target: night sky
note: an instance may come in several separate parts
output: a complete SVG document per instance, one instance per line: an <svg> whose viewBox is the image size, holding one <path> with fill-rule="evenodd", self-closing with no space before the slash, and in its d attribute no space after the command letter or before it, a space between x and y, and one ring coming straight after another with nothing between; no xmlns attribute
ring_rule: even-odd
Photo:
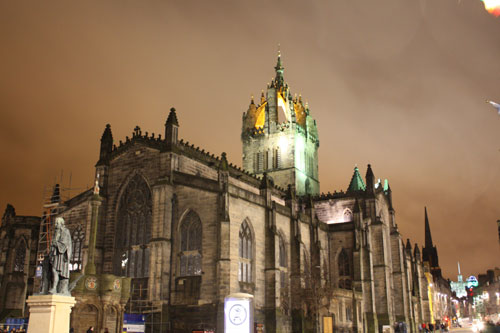
<svg viewBox="0 0 500 333"><path fill-rule="evenodd" d="M60 181L67 188L71 174L71 196L92 185L101 134L107 122L111 124L115 143L130 135L137 124L145 131L163 134L168 111L173 105L177 110L180 137L216 155L227 152L230 162L241 166L241 120L253 94L257 97L274 75L278 43L281 47L286 80L294 93L300 94L308 102L319 129L319 172L322 192L346 189L356 163L364 176L367 164L371 163L376 178L388 179L392 190L397 223L405 239L424 244L424 205L428 210L433 238L445 277L456 279L458 260L465 275L484 273L488 269L499 265L499 243L496 222L500 217L500 117L485 99L500 101L500 19L488 14L480 0L431 0L227 1L123 1L0 1L0 8L0 192L0 210L11 202L19 215L41 215L44 187Z"/></svg>

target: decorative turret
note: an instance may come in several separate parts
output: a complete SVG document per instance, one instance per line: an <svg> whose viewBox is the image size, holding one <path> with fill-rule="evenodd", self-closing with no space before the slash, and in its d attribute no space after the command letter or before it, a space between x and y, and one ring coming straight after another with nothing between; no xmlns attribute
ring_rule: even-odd
<svg viewBox="0 0 500 333"><path fill-rule="evenodd" d="M417 243L416 245L415 243L414 252L414 256L415 260L420 261L421 257L420 259L420 250Z"/></svg>
<svg viewBox="0 0 500 333"><path fill-rule="evenodd" d="M348 187L347 192L365 191L366 187L366 186L359 172L359 170L357 166L355 166L353 175L351 179L350 183Z"/></svg>
<svg viewBox="0 0 500 333"><path fill-rule="evenodd" d="M109 157L112 151L113 147L113 138L110 124L107 124L101 138L101 142L99 160L97 164L98 165L105 165L109 163Z"/></svg>
<svg viewBox="0 0 500 333"><path fill-rule="evenodd" d="M389 208L389 209L392 213L394 210L392 202L392 191L389 184L388 183L386 179L387 187L384 184L384 189L387 197Z"/></svg>
<svg viewBox="0 0 500 333"><path fill-rule="evenodd" d="M6 208L3 215L2 220L6 220L8 219L16 216L15 208L11 204L7 204Z"/></svg>
<svg viewBox="0 0 500 333"><path fill-rule="evenodd" d="M224 151L221 155L221 159L219 165L219 170L226 171L228 171L228 162L226 157L226 153Z"/></svg>
<svg viewBox="0 0 500 333"><path fill-rule="evenodd" d="M165 138L167 145L177 144L178 140L178 131L179 125L178 120L176 114L176 109L172 107L170 111L169 115L165 124Z"/></svg>
<svg viewBox="0 0 500 333"><path fill-rule="evenodd" d="M243 115L242 124L243 160L243 168L256 175L262 176L265 172L274 179L279 187L286 188L292 183L299 195L309 194L314 195L319 194L318 166L317 153L319 143L316 122L311 117L308 105L304 106L301 98L293 98L288 85L284 79L284 68L281 57L279 52L275 68L276 75L268 86L266 93L262 92L260 101L258 105L251 99L248 109Z"/></svg>
<svg viewBox="0 0 500 333"><path fill-rule="evenodd" d="M406 247L405 249L408 255L411 255L412 248L410 243L410 239L408 238L406 243Z"/></svg>
<svg viewBox="0 0 500 333"><path fill-rule="evenodd" d="M369 193L374 193L375 187L375 177L370 164L368 164L365 178L366 180L366 191Z"/></svg>

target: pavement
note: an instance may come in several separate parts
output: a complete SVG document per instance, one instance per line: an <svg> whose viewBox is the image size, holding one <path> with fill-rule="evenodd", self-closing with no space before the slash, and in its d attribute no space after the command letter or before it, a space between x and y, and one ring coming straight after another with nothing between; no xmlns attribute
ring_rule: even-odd
<svg viewBox="0 0 500 333"><path fill-rule="evenodd" d="M472 326L462 326L464 327L452 328L451 327L450 332L457 333L472 333L473 331Z"/></svg>

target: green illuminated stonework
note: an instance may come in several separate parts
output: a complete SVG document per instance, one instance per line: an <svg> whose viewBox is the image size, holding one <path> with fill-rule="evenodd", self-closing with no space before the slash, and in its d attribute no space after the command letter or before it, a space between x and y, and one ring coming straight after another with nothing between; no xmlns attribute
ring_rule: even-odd
<svg viewBox="0 0 500 333"><path fill-rule="evenodd" d="M354 169L354 173L352 177L348 188L348 192L359 191L364 191L366 190L366 186L359 172L359 170L357 166Z"/></svg>
<svg viewBox="0 0 500 333"><path fill-rule="evenodd" d="M270 176L278 187L287 188L289 184L295 186L298 195L311 194L319 194L318 160L318 152L319 142L316 122L310 115L310 110L307 103L303 103L302 98L297 96L293 97L289 87L283 78L283 66L279 55L276 67L276 77L267 87L266 93L262 92L259 105L252 99L248 110L243 115L242 137L243 147L243 168L260 177L265 173Z"/></svg>

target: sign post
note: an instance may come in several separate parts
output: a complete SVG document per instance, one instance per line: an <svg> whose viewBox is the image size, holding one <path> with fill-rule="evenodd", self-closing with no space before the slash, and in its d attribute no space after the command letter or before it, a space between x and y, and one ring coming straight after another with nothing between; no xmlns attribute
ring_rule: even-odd
<svg viewBox="0 0 500 333"><path fill-rule="evenodd" d="M253 295L242 293L235 293L225 297L224 308L224 333L251 333L253 328Z"/></svg>

